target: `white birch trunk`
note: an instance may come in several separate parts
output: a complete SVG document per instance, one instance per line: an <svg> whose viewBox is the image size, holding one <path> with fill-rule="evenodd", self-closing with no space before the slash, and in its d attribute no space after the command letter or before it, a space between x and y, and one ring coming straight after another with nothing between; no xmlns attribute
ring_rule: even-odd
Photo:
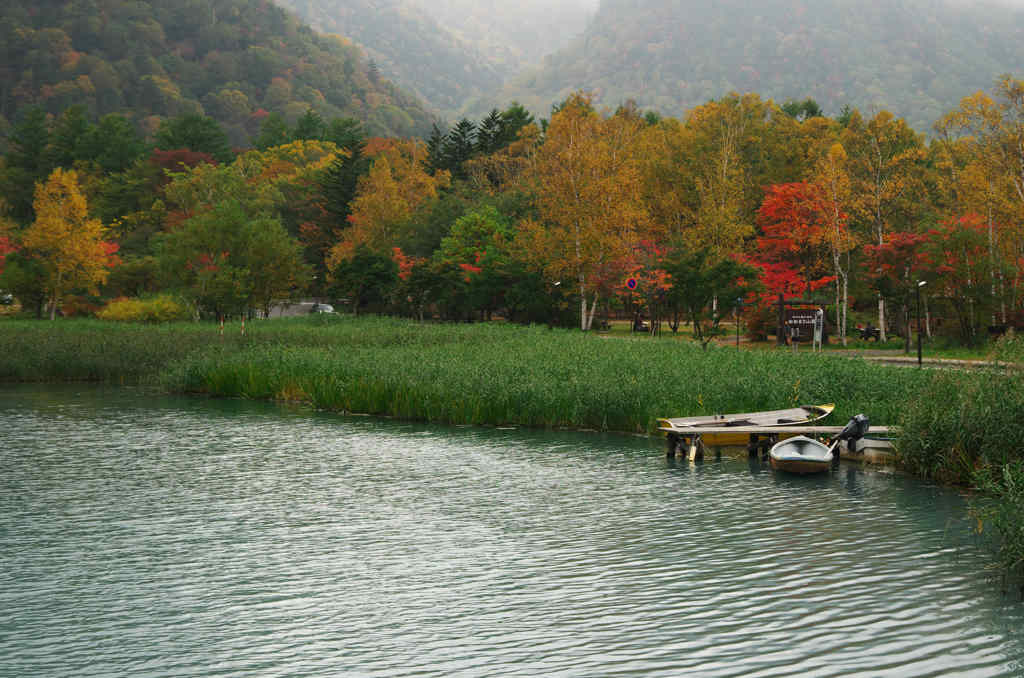
<svg viewBox="0 0 1024 678"><path fill-rule="evenodd" d="M594 298L591 303L590 311L586 318L585 326L585 330L588 331L591 329L596 310L598 303L598 293L595 292Z"/></svg>
<svg viewBox="0 0 1024 678"><path fill-rule="evenodd" d="M930 313L928 309L927 299L927 295L922 294L922 304L924 309L925 329L926 337L930 338L932 337L930 327Z"/></svg>
<svg viewBox="0 0 1024 678"><path fill-rule="evenodd" d="M880 334L879 342L886 342L885 319L885 302L883 297L879 293L878 300L878 322Z"/></svg>

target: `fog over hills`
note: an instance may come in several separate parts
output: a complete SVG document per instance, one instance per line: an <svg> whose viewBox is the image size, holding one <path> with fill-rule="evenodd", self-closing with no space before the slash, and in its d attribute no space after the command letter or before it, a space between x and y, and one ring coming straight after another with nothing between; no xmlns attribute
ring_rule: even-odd
<svg viewBox="0 0 1024 678"><path fill-rule="evenodd" d="M514 3L501 3L489 0L279 0L279 4L294 11L318 30L346 36L362 47L386 77L392 78L426 99L445 117L452 118L473 102L486 109L492 105L492 99L508 78L541 61L543 57L569 44L571 39L581 34L597 6L597 0L564 0L554 4L540 0L524 0Z"/></svg>
<svg viewBox="0 0 1024 678"><path fill-rule="evenodd" d="M854 0L715 0L669 0L661 2L630 0L602 0L599 10L582 35L564 49L546 59L543 67L518 78L495 97L499 101L515 98L540 113L576 89L592 90L601 104L613 106L632 98L642 107L677 116L696 105L733 91L754 92L779 101L812 97L829 113L837 113L845 104L866 111L886 109L906 118L922 132L969 93L989 87L999 74L1018 71L1024 63L1024 1L980 2L961 0L889 0L867 3Z"/></svg>

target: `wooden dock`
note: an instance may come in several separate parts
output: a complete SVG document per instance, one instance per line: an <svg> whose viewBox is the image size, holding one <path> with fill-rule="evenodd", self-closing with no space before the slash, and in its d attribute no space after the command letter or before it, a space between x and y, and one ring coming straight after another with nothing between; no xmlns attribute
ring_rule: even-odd
<svg viewBox="0 0 1024 678"><path fill-rule="evenodd" d="M838 434L843 430L844 426L826 426L804 425L802 426L719 426L659 427L659 430L689 436L707 434L762 434L766 435L775 434L812 434L817 435ZM871 426L868 431L869 435L888 435L894 428L886 426Z"/></svg>
<svg viewBox="0 0 1024 678"><path fill-rule="evenodd" d="M657 429L666 433L667 454L689 458L691 461L702 458L707 447L737 447L737 444L716 444L712 441L723 436L728 436L734 440L746 438L746 448L750 455L759 453L766 455L771 446L780 440L797 435L816 436L834 436L844 430L843 426L800 425L782 426L773 426L754 425L748 426L663 426ZM888 436L895 433L895 428L886 426L870 426L867 436ZM706 444L704 435L709 436L710 440Z"/></svg>

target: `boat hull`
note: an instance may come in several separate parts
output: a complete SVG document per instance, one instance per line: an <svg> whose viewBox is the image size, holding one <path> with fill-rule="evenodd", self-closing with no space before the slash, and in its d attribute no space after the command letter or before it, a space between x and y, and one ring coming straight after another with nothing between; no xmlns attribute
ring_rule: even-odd
<svg viewBox="0 0 1024 678"><path fill-rule="evenodd" d="M769 452L769 460L773 469L798 474L808 474L826 472L831 468L834 458L831 450L822 443L804 436L797 436L780 442L773 446Z"/></svg>
<svg viewBox="0 0 1024 678"><path fill-rule="evenodd" d="M669 433L676 432L689 435L699 431L701 427L746 426L789 426L807 424L821 419L829 415L835 408L834 403L819 405L808 405L782 410L662 419L658 420L660 429ZM744 433L717 433L701 435L705 446L718 447L745 447L748 443L751 435ZM797 434L780 434L780 438L788 438Z"/></svg>
<svg viewBox="0 0 1024 678"><path fill-rule="evenodd" d="M800 474L813 474L827 472L831 466L831 461L827 462L787 459L779 460L770 457L770 464L773 469L786 472Z"/></svg>

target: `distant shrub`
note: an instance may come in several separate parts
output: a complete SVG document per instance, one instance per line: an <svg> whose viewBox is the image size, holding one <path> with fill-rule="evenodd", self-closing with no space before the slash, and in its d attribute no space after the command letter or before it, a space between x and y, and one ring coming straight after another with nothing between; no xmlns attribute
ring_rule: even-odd
<svg viewBox="0 0 1024 678"><path fill-rule="evenodd" d="M1024 337L1011 329L1003 336L995 342L993 353L995 359L1001 362L1024 364Z"/></svg>
<svg viewBox="0 0 1024 678"><path fill-rule="evenodd" d="M123 298L112 301L103 309L97 313L97 317L103 320L127 322L145 322L156 323L188 320L192 317L189 309L168 295L161 295L147 299L141 299Z"/></svg>
<svg viewBox="0 0 1024 678"><path fill-rule="evenodd" d="M69 295L62 299L59 308L60 313L64 318L77 317L88 317L96 314L100 308L96 302L88 297Z"/></svg>

